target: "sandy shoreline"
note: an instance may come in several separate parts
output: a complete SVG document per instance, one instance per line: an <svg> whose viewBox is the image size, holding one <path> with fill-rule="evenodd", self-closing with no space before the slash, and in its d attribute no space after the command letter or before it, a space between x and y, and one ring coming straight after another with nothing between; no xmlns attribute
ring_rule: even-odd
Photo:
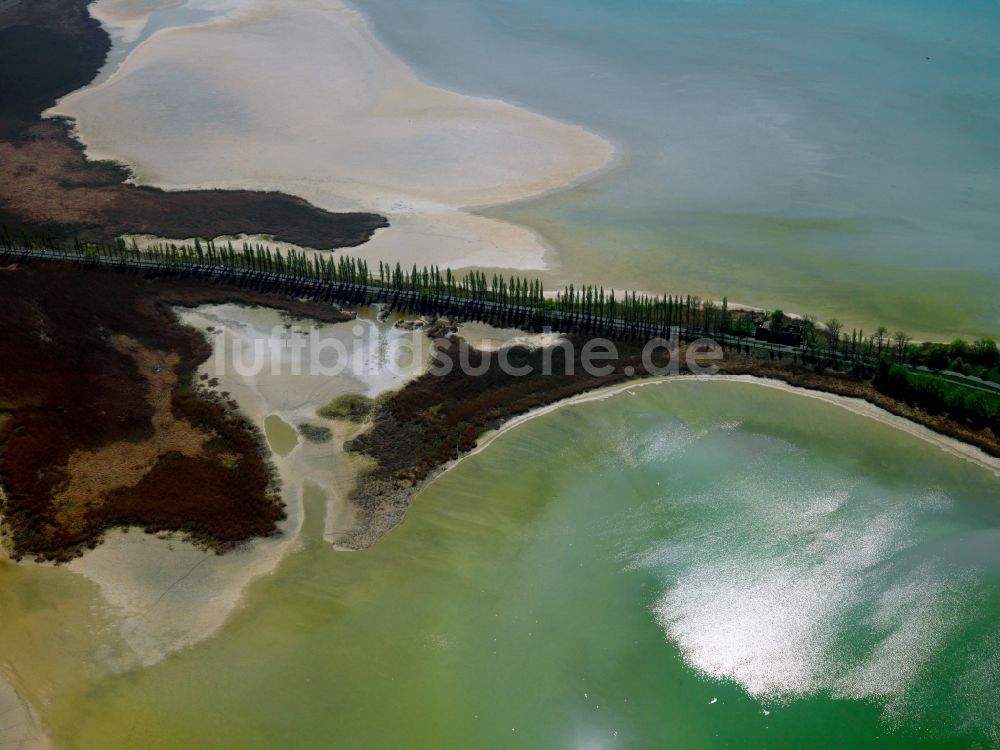
<svg viewBox="0 0 1000 750"><path fill-rule="evenodd" d="M391 401L400 408L377 418L371 430L354 442L353 449L377 462L369 481L359 485L351 496L359 509L359 523L348 543L359 548L371 547L402 522L409 508L426 487L468 457L483 451L499 436L531 420L567 406L609 398L642 387L682 381L699 380L767 387L792 395L818 399L907 434L1000 477L1000 457L993 457L962 431L955 433L971 441L967 443L933 428L941 425L924 426L904 410L901 416L887 410L895 406L890 400L885 409L865 400L863 395L830 393L825 382L792 385L779 374L769 378L765 369L761 375L730 374L711 376L677 375L631 379L617 378L617 382L597 387L600 381L577 383L575 388L559 387L545 379L521 384L502 382L484 393L466 382L434 384L434 378L424 379ZM482 409L483 418L469 424L469 415ZM405 428L407 421L412 421L416 431ZM508 336L517 334L509 330L496 332ZM748 389L747 398L756 398ZM453 405L460 416L453 416ZM435 446L428 452L424 446Z"/></svg>
<svg viewBox="0 0 1000 750"><path fill-rule="evenodd" d="M638 388L687 381L745 383L773 389L800 396L821 400L863 417L874 420L922 440L953 456L967 461L987 470L1000 478L1000 459L993 457L976 447L947 436L893 414L863 400L794 386L778 380L748 375L720 375L710 376L677 375L645 379L631 383L611 386L586 393L546 406L509 420L498 428L482 436L475 449L443 468L434 478L448 471L469 456L475 455L486 449L495 439L527 422L566 407L594 401L605 400Z"/></svg>
<svg viewBox="0 0 1000 750"><path fill-rule="evenodd" d="M371 210L390 217L390 229L379 231L363 251L367 257L392 262L540 270L546 267L546 244L530 230L463 210L512 202L572 186L612 163L615 147L594 133L498 101L457 94L425 84L371 34L363 17L340 0L324 0L291 7L276 0L251 0L235 3L218 0L200 8L216 15L209 21L159 30L140 42L105 81L66 96L51 112L73 118L90 157L120 160L134 168L138 182L168 189L212 188L278 190L299 196L326 210ZM151 10L170 6L170 0L99 0L91 10L117 40L136 34Z"/></svg>

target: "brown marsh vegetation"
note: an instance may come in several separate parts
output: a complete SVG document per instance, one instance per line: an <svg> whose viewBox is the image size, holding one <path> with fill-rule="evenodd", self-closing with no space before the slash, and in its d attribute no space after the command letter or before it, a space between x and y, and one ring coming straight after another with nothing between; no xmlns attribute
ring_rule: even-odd
<svg viewBox="0 0 1000 750"><path fill-rule="evenodd" d="M96 543L109 526L134 525L150 531L182 531L218 550L255 536L273 534L284 515L260 433L220 396L212 397L192 386L192 374L212 349L201 333L180 324L171 306L229 301L275 305L274 297L195 280L149 278L103 269L86 269L58 264L23 264L0 272L0 484L6 492L3 513L5 536L13 554L63 560ZM333 307L289 300L276 304L297 315L308 314L331 322L348 318Z"/></svg>

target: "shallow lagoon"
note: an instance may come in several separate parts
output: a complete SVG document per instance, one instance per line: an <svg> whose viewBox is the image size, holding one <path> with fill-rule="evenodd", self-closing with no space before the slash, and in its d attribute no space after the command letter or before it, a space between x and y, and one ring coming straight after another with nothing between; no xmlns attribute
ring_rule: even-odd
<svg viewBox="0 0 1000 750"><path fill-rule="evenodd" d="M281 457L287 456L298 445L298 435L295 429L277 415L270 415L265 419L264 426L268 443L273 451Z"/></svg>
<svg viewBox="0 0 1000 750"><path fill-rule="evenodd" d="M322 541L324 503L308 495L302 546L274 575L259 580L222 634L148 669L116 675L98 657L117 650L85 585L70 587L67 572L1 569L4 618L0 654L59 741L68 747L558 747L914 747L965 747L972 738L995 742L1000 710L991 687L1000 677L1000 557L1000 479L910 436L822 402L745 384L676 382L560 410L516 428L439 479L421 495L405 523L371 551L339 554ZM58 621L37 617L39 599L29 588L65 613ZM72 635L62 628L78 608L83 615Z"/></svg>

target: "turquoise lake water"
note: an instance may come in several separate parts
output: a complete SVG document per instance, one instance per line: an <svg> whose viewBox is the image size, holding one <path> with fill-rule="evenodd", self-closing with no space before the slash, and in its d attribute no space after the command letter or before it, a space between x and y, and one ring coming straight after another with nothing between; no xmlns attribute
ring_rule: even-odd
<svg viewBox="0 0 1000 750"><path fill-rule="evenodd" d="M1000 187L999 6L994 2L796 2L553 0L452 0L402 4L388 0L352 0L382 39L429 81L473 95L496 97L591 128L622 148L620 167L576 190L490 213L535 227L559 249L555 277L709 297L842 319L871 331L878 324L935 337L1000 333L1000 307L995 290L1000 282Z"/></svg>

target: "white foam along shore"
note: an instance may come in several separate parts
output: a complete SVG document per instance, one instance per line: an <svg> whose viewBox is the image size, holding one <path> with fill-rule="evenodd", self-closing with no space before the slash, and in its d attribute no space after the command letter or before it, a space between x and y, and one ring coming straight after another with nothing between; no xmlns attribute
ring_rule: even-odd
<svg viewBox="0 0 1000 750"><path fill-rule="evenodd" d="M676 375L655 377L599 389L548 405L511 419L480 438L475 449L447 466L445 471L450 470L462 460L486 449L495 439L525 423L560 409L584 403L609 399L643 387L662 386L677 382L694 381L709 383L740 383L775 389L798 396L821 400L858 415L874 420L922 440L953 456L970 462L1000 477L1000 460L975 447L893 414L864 400L793 386L778 380L747 375L717 375L713 376Z"/></svg>
<svg viewBox="0 0 1000 750"><path fill-rule="evenodd" d="M538 270L545 268L546 245L528 229L461 210L466 208L504 204L570 186L612 163L614 147L596 134L501 102L457 94L425 84L371 34L362 16L339 0L189 0L188 7L213 14L210 21L158 30L139 43L106 80L65 97L51 112L75 118L89 157L120 160L134 169L137 182L170 189L207 188L282 190L330 210L373 210L387 215L392 223L363 248L364 256L391 262ZM150 13L174 3L170 0L98 0L92 11L117 40L137 37Z"/></svg>
<svg viewBox="0 0 1000 750"><path fill-rule="evenodd" d="M273 454L288 515L276 537L255 540L221 556L167 535L156 537L135 530L110 532L104 543L68 566L97 584L133 657L106 668L120 670L154 664L169 654L215 634L238 605L249 582L274 571L283 558L297 546L305 512L325 514L325 536L332 540L352 525L353 518L347 498L356 477L358 459L345 455L342 446L354 426L326 423L336 433L329 443L311 443L302 439L285 455ZM254 423L262 428L267 417L276 416L293 428L303 423L323 424L315 410L348 391L372 394L400 386L423 371L427 361L407 355L407 342L419 347L424 334L393 329L391 320L380 324L372 318L326 326L305 322L297 325L322 328L324 336L342 339L355 366L340 376L308 374L309 350L271 345L286 334L286 321L277 311L215 304L180 312L182 320L213 337L213 355L199 370L218 380L217 392L228 394ZM302 506L308 488L325 496L325 508ZM260 352L260 372L251 367L254 352ZM247 368L242 372L234 366L234 351Z"/></svg>

